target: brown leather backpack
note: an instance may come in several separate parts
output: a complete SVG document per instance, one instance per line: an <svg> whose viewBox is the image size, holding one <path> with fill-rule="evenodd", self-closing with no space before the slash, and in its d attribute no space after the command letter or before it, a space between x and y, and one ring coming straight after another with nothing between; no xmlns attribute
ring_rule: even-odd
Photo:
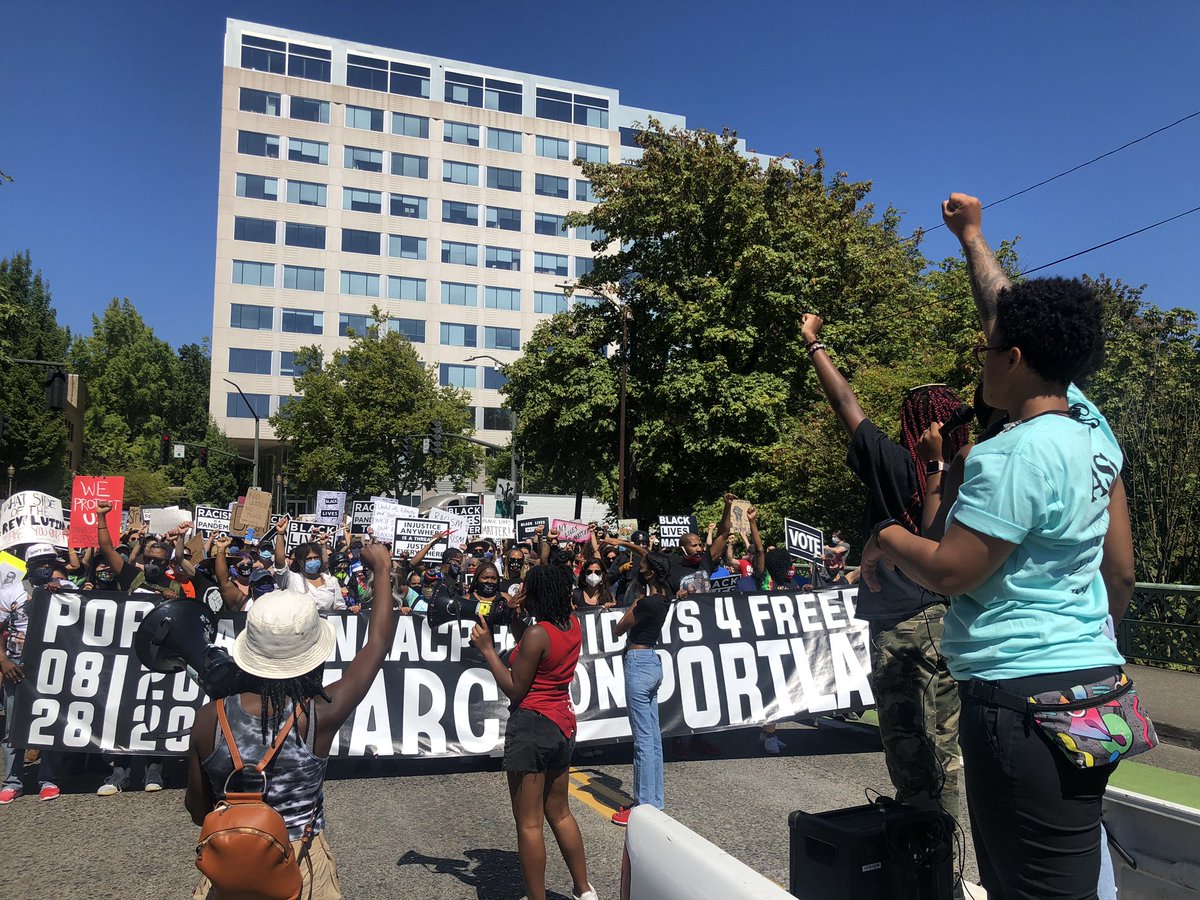
<svg viewBox="0 0 1200 900"><path fill-rule="evenodd" d="M295 714L289 715L269 750L255 766L247 767L241 759L228 722L224 699L217 703L217 714L233 764L233 770L226 782L225 796L205 818L196 852L196 866L211 882L222 900L290 900L299 896L303 885L301 871L290 841L286 825L281 815L264 801L268 779L264 771L283 744L294 723ZM262 792L228 792L228 785L234 774L251 771L263 777ZM305 846L311 838L315 815L304 833Z"/></svg>

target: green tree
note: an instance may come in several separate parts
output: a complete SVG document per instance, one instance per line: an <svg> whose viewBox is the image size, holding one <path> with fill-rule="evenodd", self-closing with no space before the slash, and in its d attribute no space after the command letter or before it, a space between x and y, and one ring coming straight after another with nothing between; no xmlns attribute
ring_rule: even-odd
<svg viewBox="0 0 1200 900"><path fill-rule="evenodd" d="M353 335L349 348L335 351L328 362L316 346L296 350L295 364L302 373L295 379L296 398L270 420L278 436L290 445L293 476L309 490L344 490L352 494L408 493L420 486L431 488L436 480L451 478L461 487L478 469L483 459L478 447L452 436L471 436L473 428L467 391L438 386L435 371L423 365L409 341L395 332L380 333L386 317L375 309L376 324L369 327L366 335ZM420 435L429 435L433 420L442 422L445 455L438 457L422 452ZM411 437L411 452L405 453L404 437Z"/></svg>

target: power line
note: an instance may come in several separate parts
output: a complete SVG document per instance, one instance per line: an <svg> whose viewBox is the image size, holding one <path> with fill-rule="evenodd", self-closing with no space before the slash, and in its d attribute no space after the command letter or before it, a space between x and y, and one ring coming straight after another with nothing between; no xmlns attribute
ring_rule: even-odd
<svg viewBox="0 0 1200 900"><path fill-rule="evenodd" d="M987 209L1034 190L1110 156L1159 134L1164 132L1200 115L1200 109L1177 120L1086 161L1020 190L999 199L983 205L981 209ZM925 235L945 226L944 222L925 230Z"/></svg>

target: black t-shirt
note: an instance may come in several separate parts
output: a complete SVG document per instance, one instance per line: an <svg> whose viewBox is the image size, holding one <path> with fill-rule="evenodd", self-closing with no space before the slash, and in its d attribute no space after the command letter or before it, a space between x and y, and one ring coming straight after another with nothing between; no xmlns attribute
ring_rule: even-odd
<svg viewBox="0 0 1200 900"><path fill-rule="evenodd" d="M572 604L575 609L598 609L603 608L603 603L590 604L585 601L583 588L575 588L572 593Z"/></svg>
<svg viewBox="0 0 1200 900"><path fill-rule="evenodd" d="M659 642L668 611L668 599L661 594L651 594L641 599L634 610L634 623L628 634L628 644L637 644L654 648Z"/></svg>
<svg viewBox="0 0 1200 900"><path fill-rule="evenodd" d="M920 489L914 462L908 451L890 439L870 419L864 419L854 433L847 455L847 463L866 487L867 497L863 518L864 540L868 539L877 524L890 518L905 522L905 516L919 522L923 498L915 499ZM916 585L898 570L890 570L882 563L876 568L881 590L873 593L862 579L858 581L857 616L869 620L903 620L934 603L943 602L945 598Z"/></svg>
<svg viewBox="0 0 1200 900"><path fill-rule="evenodd" d="M685 581L699 582L699 592L706 592L708 588L708 578L715 568L716 564L708 552L702 551L699 562L695 564L689 564L682 557L676 556L670 557L670 568L668 580L672 595L676 595Z"/></svg>

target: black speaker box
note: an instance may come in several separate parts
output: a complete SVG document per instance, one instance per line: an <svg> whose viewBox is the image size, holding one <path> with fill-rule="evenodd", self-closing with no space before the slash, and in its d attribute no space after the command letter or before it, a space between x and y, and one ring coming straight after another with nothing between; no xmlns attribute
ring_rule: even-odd
<svg viewBox="0 0 1200 900"><path fill-rule="evenodd" d="M954 880L953 862L954 820L938 809L918 808L886 801L821 813L793 812L789 817L790 844L789 893L805 900L844 900L951 900Z"/></svg>

